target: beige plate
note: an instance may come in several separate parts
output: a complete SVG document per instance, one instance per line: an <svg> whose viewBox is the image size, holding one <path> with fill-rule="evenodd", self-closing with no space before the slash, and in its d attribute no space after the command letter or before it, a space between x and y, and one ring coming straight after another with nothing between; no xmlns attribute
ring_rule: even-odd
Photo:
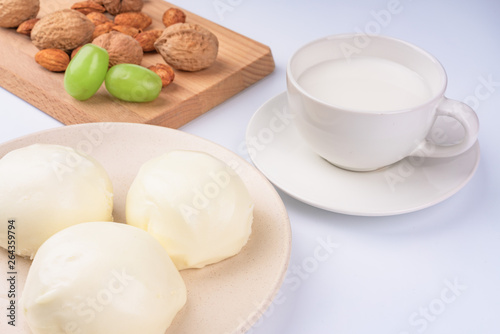
<svg viewBox="0 0 500 334"><path fill-rule="evenodd" d="M247 186L255 202L254 221L252 234L248 243L238 255L226 260L202 269L190 269L181 272L188 288L188 301L166 333L173 334L229 334L244 333L256 322L272 301L284 278L289 259L291 247L291 229L285 208L279 196L270 183L252 166L232 152L206 140L177 130L151 125L124 123L90 123L63 127L45 131L17 139L0 145L0 158L11 150L35 143L50 143L71 146L91 155L99 161L108 172L114 185L115 199L114 217L116 221L124 222L125 197L129 187L141 164L153 157L173 149L186 149L204 151L226 162L237 171ZM2 311L0 325L0 333L30 333L21 312L17 311L16 318L16 327L6 326L7 293L8 289L5 276L8 271L7 264L7 251L0 249L0 307ZM29 267L30 261L18 257L16 261L17 283L17 301L20 296Z"/></svg>

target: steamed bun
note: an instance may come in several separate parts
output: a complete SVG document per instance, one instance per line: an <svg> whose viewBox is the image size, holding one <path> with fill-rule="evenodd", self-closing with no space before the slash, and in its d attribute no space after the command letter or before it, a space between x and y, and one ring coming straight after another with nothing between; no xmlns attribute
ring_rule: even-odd
<svg viewBox="0 0 500 334"><path fill-rule="evenodd" d="M251 233L253 217L253 201L243 181L229 166L220 160L206 153L193 151L174 150L150 160L142 165L128 192L126 204L126 217L127 223L145 230L152 234L164 247L179 270L189 268L200 268L237 254L247 242Z"/></svg>
<svg viewBox="0 0 500 334"><path fill-rule="evenodd" d="M42 243L55 233L69 226L79 223L90 221L112 221L113 191L111 182L104 168L93 158L81 154L69 147L49 144L33 144L10 152L0 159L0 247L8 248L7 224L9 220L14 220L16 249L16 255L27 256L32 258Z"/></svg>
<svg viewBox="0 0 500 334"><path fill-rule="evenodd" d="M153 237L143 230L124 224L109 222L90 222L71 226L55 234L41 246L34 259L27 278L20 302L28 324L34 334L77 334L81 333L102 334L118 333L123 334L163 334L170 325L174 317L186 302L186 287L179 273L163 248Z"/></svg>

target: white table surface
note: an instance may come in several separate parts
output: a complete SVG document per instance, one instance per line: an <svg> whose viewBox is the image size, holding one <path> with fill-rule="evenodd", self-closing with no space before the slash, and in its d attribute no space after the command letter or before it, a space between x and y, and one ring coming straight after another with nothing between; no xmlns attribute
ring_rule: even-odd
<svg viewBox="0 0 500 334"><path fill-rule="evenodd" d="M186 9L271 47L277 68L271 75L183 127L183 131L201 136L228 148L247 159L243 137L249 120L258 107L271 97L285 90L285 70L287 59L296 48L313 39L337 33L370 31L406 40L427 50L439 59L450 77L446 96L460 100L480 96L475 107L481 123L480 137L481 160L476 174L460 192L441 203L418 212L388 217L361 217L338 214L311 207L280 192L289 214L293 231L293 245L288 275L278 296L270 308L248 333L263 334L285 333L289 334L322 333L354 334L369 333L397 334L410 333L468 333L491 334L500 333L500 158L498 146L500 142L500 2L489 0L389 0L336 1L272 0L191 0L172 2ZM60 123L5 90L0 89L0 143L44 129L60 127ZM320 244L320 239L333 241L337 246L327 258L315 259L315 250ZM384 15L393 6L398 10L390 16ZM485 91L484 81L491 81Z"/></svg>

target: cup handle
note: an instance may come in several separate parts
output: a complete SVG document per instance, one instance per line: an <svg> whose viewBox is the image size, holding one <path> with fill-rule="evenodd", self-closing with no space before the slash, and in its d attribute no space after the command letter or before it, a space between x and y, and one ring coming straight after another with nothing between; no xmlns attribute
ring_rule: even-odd
<svg viewBox="0 0 500 334"><path fill-rule="evenodd" d="M425 152L427 157L443 158L456 156L465 152L476 142L478 136L479 126L479 121L477 115L473 109L465 103L444 97L437 108L436 116L446 116L451 117L458 121L461 124L465 131L465 135L461 142L451 145L442 145L436 144L426 139L425 138L410 155L422 155L421 151Z"/></svg>

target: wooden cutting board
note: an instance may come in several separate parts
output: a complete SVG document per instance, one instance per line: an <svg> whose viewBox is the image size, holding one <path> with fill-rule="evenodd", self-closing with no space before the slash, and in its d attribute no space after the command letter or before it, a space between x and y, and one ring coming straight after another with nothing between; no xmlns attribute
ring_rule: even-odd
<svg viewBox="0 0 500 334"><path fill-rule="evenodd" d="M269 47L185 10L187 22L199 24L213 32L219 40L219 51L216 63L209 68L198 72L175 71L175 81L163 89L160 95L155 101L147 103L133 103L121 101L111 96L105 89L103 85L93 97L85 101L75 100L64 91L63 84L64 74L49 72L35 62L34 57L38 50L31 42L30 38L19 34L13 29L0 28L0 86L4 88L65 124L71 124L107 121L145 123L177 128L185 124L266 76L274 70L274 61ZM166 9L176 6L161 0L146 0L142 11L152 17L153 23L149 29L163 29L162 16ZM59 9L70 8L75 1L61 0L42 0L39 17ZM158 53L146 53L141 64L147 66L164 61Z"/></svg>

